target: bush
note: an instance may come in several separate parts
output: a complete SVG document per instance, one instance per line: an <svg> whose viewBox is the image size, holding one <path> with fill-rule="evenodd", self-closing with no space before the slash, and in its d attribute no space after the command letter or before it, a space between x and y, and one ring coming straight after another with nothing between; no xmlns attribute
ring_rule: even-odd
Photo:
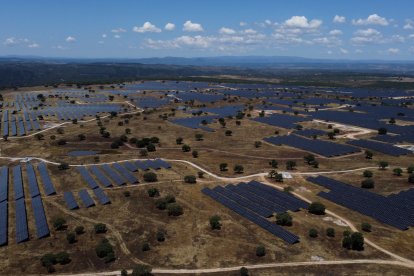
<svg viewBox="0 0 414 276"><path fill-rule="evenodd" d="M157 200L156 200L155 204L156 208L157 208L161 210L165 210L167 208L167 204L168 204L166 200L164 199L166 198L161 198Z"/></svg>
<svg viewBox="0 0 414 276"><path fill-rule="evenodd" d="M63 146L61 145L66 145L66 143L67 143L65 139L60 139L57 141L57 145Z"/></svg>
<svg viewBox="0 0 414 276"><path fill-rule="evenodd" d="M374 188L374 181L371 179L366 179L362 181L361 182L361 188L369 189Z"/></svg>
<svg viewBox="0 0 414 276"><path fill-rule="evenodd" d="M210 217L210 225L212 230L220 230L222 225L221 226L221 222L220 224L221 217L217 215L213 215L215 216Z"/></svg>
<svg viewBox="0 0 414 276"><path fill-rule="evenodd" d="M314 238L316 238L318 236L318 232L317 230L312 228L311 230L310 228L308 235L309 233L309 237Z"/></svg>
<svg viewBox="0 0 414 276"><path fill-rule="evenodd" d="M381 135L386 135L387 133L387 129L385 128L379 128L378 130L378 134Z"/></svg>
<svg viewBox="0 0 414 276"><path fill-rule="evenodd" d="M198 151L194 150L193 149L192 154L193 158L197 158L199 154L198 155Z"/></svg>
<svg viewBox="0 0 414 276"><path fill-rule="evenodd" d="M160 195L159 190L156 188L150 188L147 190L149 197L155 197Z"/></svg>
<svg viewBox="0 0 414 276"><path fill-rule="evenodd" d="M413 183L414 185L414 173L411 173L408 177L408 181L409 183Z"/></svg>
<svg viewBox="0 0 414 276"><path fill-rule="evenodd" d="M234 172L239 174L242 173L243 173L244 169L245 168L241 165L238 164L234 166Z"/></svg>
<svg viewBox="0 0 414 276"><path fill-rule="evenodd" d="M182 137L178 137L177 139L176 137L176 143L177 145L181 145L183 141L183 138Z"/></svg>
<svg viewBox="0 0 414 276"><path fill-rule="evenodd" d="M84 233L84 227L82 226L77 226L75 229L75 233L78 235L80 235Z"/></svg>
<svg viewBox="0 0 414 276"><path fill-rule="evenodd" d="M261 245L257 247L256 250L256 256L261 257L266 255L266 251L264 246L262 245Z"/></svg>
<svg viewBox="0 0 414 276"><path fill-rule="evenodd" d="M249 276L249 273L247 268L243 267L241 267L240 270L240 276Z"/></svg>
<svg viewBox="0 0 414 276"><path fill-rule="evenodd" d="M196 177L197 176L191 175L187 175L184 177L184 181L185 183L194 184L197 182Z"/></svg>
<svg viewBox="0 0 414 276"><path fill-rule="evenodd" d="M367 178L369 178L373 177L373 172L369 170L365 170L363 173L363 176Z"/></svg>
<svg viewBox="0 0 414 276"><path fill-rule="evenodd" d="M295 169L296 165L297 165L295 161L289 160L291 161L287 161L286 164L286 168L287 170L291 170Z"/></svg>
<svg viewBox="0 0 414 276"><path fill-rule="evenodd" d="M56 258L56 256L52 253L45 253L40 259L42 266L47 267L52 266L57 263Z"/></svg>
<svg viewBox="0 0 414 276"><path fill-rule="evenodd" d="M230 130L226 130L225 132L225 136L232 136L232 131Z"/></svg>
<svg viewBox="0 0 414 276"><path fill-rule="evenodd" d="M124 191L123 193L125 197L130 197L130 195L131 195L129 191Z"/></svg>
<svg viewBox="0 0 414 276"><path fill-rule="evenodd" d="M151 143L147 145L146 148L147 152L152 152L156 151L156 148L154 144Z"/></svg>
<svg viewBox="0 0 414 276"><path fill-rule="evenodd" d="M69 232L66 236L66 238L70 245L71 244L72 244L76 242L76 236L74 232Z"/></svg>
<svg viewBox="0 0 414 276"><path fill-rule="evenodd" d="M183 214L183 209L179 204L175 203L172 203L167 205L168 215L171 216L179 216Z"/></svg>
<svg viewBox="0 0 414 276"><path fill-rule="evenodd" d="M167 203L172 203L176 202L175 197L172 195L168 195L163 198L165 199Z"/></svg>
<svg viewBox="0 0 414 276"><path fill-rule="evenodd" d="M64 230L66 227L66 220L64 218L58 217L56 218L54 218L52 222L55 229L56 230L61 231L59 230Z"/></svg>
<svg viewBox="0 0 414 276"><path fill-rule="evenodd" d="M188 145L184 144L182 147L182 151L184 152L188 152L191 151L191 147Z"/></svg>
<svg viewBox="0 0 414 276"><path fill-rule="evenodd" d="M157 241L161 242L165 241L165 235L164 231L160 230L159 230L156 235L156 237Z"/></svg>
<svg viewBox="0 0 414 276"><path fill-rule="evenodd" d="M292 217L287 213L280 213L276 215L276 224L284 226L291 226L292 224Z"/></svg>
<svg viewBox="0 0 414 276"><path fill-rule="evenodd" d="M196 141L202 141L203 139L203 134L201 134L197 133L196 135L195 133L195 137Z"/></svg>
<svg viewBox="0 0 414 276"><path fill-rule="evenodd" d="M153 172L148 172L144 173L143 177L144 181L149 182L157 182L158 178L157 180L157 175Z"/></svg>
<svg viewBox="0 0 414 276"><path fill-rule="evenodd" d="M145 242L144 244L143 242L141 249L143 252L148 251L150 250L150 246L149 243Z"/></svg>
<svg viewBox="0 0 414 276"><path fill-rule="evenodd" d="M367 150L365 152L365 158L368 159L372 159L373 157L373 153L371 151Z"/></svg>
<svg viewBox="0 0 414 276"><path fill-rule="evenodd" d="M220 163L219 165L220 171L226 171L228 166L228 164L226 163Z"/></svg>
<svg viewBox="0 0 414 276"><path fill-rule="evenodd" d="M394 168L393 170L393 174L397 176L401 176L403 172L404 171L400 168Z"/></svg>
<svg viewBox="0 0 414 276"><path fill-rule="evenodd" d="M352 243L351 237L349 236L344 236L342 240L342 247L347 249L351 249Z"/></svg>
<svg viewBox="0 0 414 276"><path fill-rule="evenodd" d="M380 161L379 164L380 169L384 169L389 166L389 163L385 161Z"/></svg>
<svg viewBox="0 0 414 276"><path fill-rule="evenodd" d="M313 202L309 205L308 210L308 212L313 214L320 215L324 215L325 213L325 207L322 203L318 202Z"/></svg>
<svg viewBox="0 0 414 276"><path fill-rule="evenodd" d="M202 171L198 171L197 175L198 173L198 178L204 178L204 174L206 174Z"/></svg>
<svg viewBox="0 0 414 276"><path fill-rule="evenodd" d="M101 233L105 233L107 230L106 224L100 223L94 225L94 229L96 234Z"/></svg>
<svg viewBox="0 0 414 276"><path fill-rule="evenodd" d="M364 238L362 234L363 233L355 232L350 236L351 240L351 246L352 250L356 250L360 251L364 249Z"/></svg>
<svg viewBox="0 0 414 276"><path fill-rule="evenodd" d="M407 167L407 173L410 174L414 173L414 166L411 166Z"/></svg>
<svg viewBox="0 0 414 276"><path fill-rule="evenodd" d="M121 276L127 276L128 274L127 270L123 269L121 271Z"/></svg>
<svg viewBox="0 0 414 276"><path fill-rule="evenodd" d="M329 237L335 237L335 229L333 228L327 228L326 231L326 235Z"/></svg>
<svg viewBox="0 0 414 276"><path fill-rule="evenodd" d="M371 232L372 227L371 226L369 223L362 223L361 225L361 229L366 232Z"/></svg>
<svg viewBox="0 0 414 276"><path fill-rule="evenodd" d="M113 253L113 248L112 246L107 239L104 239L96 246L95 251L96 253L99 258L103 258L107 256L108 254Z"/></svg>
<svg viewBox="0 0 414 276"><path fill-rule="evenodd" d="M63 252L60 252L55 255L56 259L56 262L62 265L64 265L70 263L71 261L69 254L67 252L61 251Z"/></svg>
<svg viewBox="0 0 414 276"><path fill-rule="evenodd" d="M134 276L150 276L151 274L152 268L150 266L142 264L139 264L134 267L131 275Z"/></svg>

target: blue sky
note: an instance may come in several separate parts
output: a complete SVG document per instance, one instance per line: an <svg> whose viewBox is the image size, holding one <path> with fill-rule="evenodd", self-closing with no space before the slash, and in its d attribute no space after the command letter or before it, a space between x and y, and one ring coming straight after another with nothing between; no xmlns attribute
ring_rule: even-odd
<svg viewBox="0 0 414 276"><path fill-rule="evenodd" d="M255 55L298 56L316 58L414 60L414 1L410 0L387 1L377 0L314 0L264 1L257 0L239 1L157 0L146 1L98 0L39 0L35 1L9 0L1 0L0 5L0 56L11 55L28 55L54 57L87 57L91 58L108 57L130 58L176 56L186 57L236 55Z"/></svg>

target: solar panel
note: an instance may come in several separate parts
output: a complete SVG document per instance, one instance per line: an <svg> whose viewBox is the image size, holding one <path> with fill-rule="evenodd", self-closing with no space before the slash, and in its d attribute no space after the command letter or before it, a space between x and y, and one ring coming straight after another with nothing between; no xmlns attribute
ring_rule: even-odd
<svg viewBox="0 0 414 276"><path fill-rule="evenodd" d="M113 169L107 164L105 164L101 166L101 167L104 171L115 183L115 184L119 186L122 185L126 184L125 180Z"/></svg>
<svg viewBox="0 0 414 276"><path fill-rule="evenodd" d="M95 205L94 201L93 200L89 194L87 190L83 189L81 190L80 190L78 194L86 208L88 208Z"/></svg>
<svg viewBox="0 0 414 276"><path fill-rule="evenodd" d="M97 187L99 188L94 189L93 191L95 195L98 199L101 204L103 205L111 203L110 199L108 197L101 188Z"/></svg>
<svg viewBox="0 0 414 276"><path fill-rule="evenodd" d="M169 169L171 168L171 164L167 162L164 160L160 159L156 159L157 162L162 168Z"/></svg>
<svg viewBox="0 0 414 276"><path fill-rule="evenodd" d="M137 168L136 163L131 162L127 161L128 162L124 162L123 165L124 166L129 170L129 171L134 172L138 171L138 166Z"/></svg>
<svg viewBox="0 0 414 276"><path fill-rule="evenodd" d="M7 201L8 199L8 167L6 166L4 166L0 168L0 202Z"/></svg>
<svg viewBox="0 0 414 276"><path fill-rule="evenodd" d="M40 195L40 191L39 191L36 177L35 172L33 167L30 163L26 163L26 168L28 183L30 193L32 198L37 196Z"/></svg>
<svg viewBox="0 0 414 276"><path fill-rule="evenodd" d="M46 217L43 206L41 197L37 195L37 197L32 198L32 206L34 214L36 228L36 232L37 236L39 239L50 235L50 233Z"/></svg>
<svg viewBox="0 0 414 276"><path fill-rule="evenodd" d="M20 198L15 201L15 208L16 236L16 242L19 243L26 241L29 239L28 229L27 222L26 208L25 204L25 200L24 198Z"/></svg>
<svg viewBox="0 0 414 276"><path fill-rule="evenodd" d="M8 241L8 203L7 201L3 201L1 202L0 203L0 246L6 245Z"/></svg>
<svg viewBox="0 0 414 276"><path fill-rule="evenodd" d="M85 167L81 166L83 167L77 167L77 169L78 171L86 182L88 186L92 189L99 187L95 180L92 177Z"/></svg>
<svg viewBox="0 0 414 276"><path fill-rule="evenodd" d="M346 142L349 144L360 147L370 149L376 151L393 156L397 156L411 154L413 153L409 150L403 148L397 147L393 145L381 142L369 140L354 140Z"/></svg>
<svg viewBox="0 0 414 276"><path fill-rule="evenodd" d="M90 171L95 175L103 186L107 187L111 187L112 185L112 181L105 175L103 173L97 166L94 165L90 167Z"/></svg>
<svg viewBox="0 0 414 276"><path fill-rule="evenodd" d="M12 170L13 172L13 178L14 188L15 200L17 200L24 197L24 190L23 186L21 170L21 166L19 165L15 166L14 166Z"/></svg>
<svg viewBox="0 0 414 276"><path fill-rule="evenodd" d="M65 191L63 197L64 195L64 198L66 205L69 210L78 209L79 207L72 192L68 191Z"/></svg>
<svg viewBox="0 0 414 276"><path fill-rule="evenodd" d="M156 161L158 160L148 160L146 161L145 161L147 166L151 168L152 169L157 170L162 168L161 164L158 162Z"/></svg>
<svg viewBox="0 0 414 276"><path fill-rule="evenodd" d="M127 179L129 183L134 184L139 182L138 180L133 174L120 164L118 163L114 163L112 166L126 179Z"/></svg>
<svg viewBox="0 0 414 276"><path fill-rule="evenodd" d="M141 160L137 161L135 163L137 167L141 170L148 170L150 169L149 165L150 164L146 162L148 161L144 161Z"/></svg>
<svg viewBox="0 0 414 276"><path fill-rule="evenodd" d="M51 195L56 194L56 191L48 173L46 164L44 162L40 162L42 163L39 163L37 168L38 168L41 178L45 192L47 196Z"/></svg>

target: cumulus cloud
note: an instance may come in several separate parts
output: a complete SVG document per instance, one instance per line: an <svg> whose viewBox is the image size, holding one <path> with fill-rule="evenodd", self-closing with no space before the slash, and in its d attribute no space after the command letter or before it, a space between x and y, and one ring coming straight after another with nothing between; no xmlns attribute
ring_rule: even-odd
<svg viewBox="0 0 414 276"><path fill-rule="evenodd" d="M66 42L71 43L76 42L76 38L72 36L68 36L65 40Z"/></svg>
<svg viewBox="0 0 414 276"><path fill-rule="evenodd" d="M403 26L403 29L408 30L410 30L414 29L414 25L413 27L412 23L409 22L407 23Z"/></svg>
<svg viewBox="0 0 414 276"><path fill-rule="evenodd" d="M322 25L322 21L317 19L313 19L309 21L305 16L292 16L292 17L284 22L284 26L291 28L295 28L314 29L318 28Z"/></svg>
<svg viewBox="0 0 414 276"><path fill-rule="evenodd" d="M355 25L375 25L388 26L389 24L389 20L388 20L384 17L382 17L377 14L371 14L373 15L369 15L366 19L353 19L352 22Z"/></svg>
<svg viewBox="0 0 414 276"><path fill-rule="evenodd" d="M101 37L103 38L107 38L107 34L102 34Z"/></svg>
<svg viewBox="0 0 414 276"><path fill-rule="evenodd" d="M113 37L117 39L121 38L122 37L118 34L115 34Z"/></svg>
<svg viewBox="0 0 414 276"><path fill-rule="evenodd" d="M340 48L340 53L343 54L347 54L350 52L348 50L344 48Z"/></svg>
<svg viewBox="0 0 414 276"><path fill-rule="evenodd" d="M367 28L369 29L361 29L356 31L351 39L352 42L357 44L370 43L380 43L384 42L383 37L381 33L375 29L371 28Z"/></svg>
<svg viewBox="0 0 414 276"><path fill-rule="evenodd" d="M149 23L148 21L144 23L143 26L140 27L136 26L133 27L133 31L136 32L141 33L152 32L157 33L161 32L161 29L157 27L150 22Z"/></svg>
<svg viewBox="0 0 414 276"><path fill-rule="evenodd" d="M390 48L386 51L390 54L397 54L401 51L397 48Z"/></svg>
<svg viewBox="0 0 414 276"><path fill-rule="evenodd" d="M204 31L204 30L201 24L197 23L194 23L189 20L187 20L183 25L183 31L190 32L200 32Z"/></svg>
<svg viewBox="0 0 414 276"><path fill-rule="evenodd" d="M40 45L36 43L32 43L27 46L30 48L39 48L40 46Z"/></svg>
<svg viewBox="0 0 414 276"><path fill-rule="evenodd" d="M335 15L333 19L333 23L344 23L346 22L346 18L344 16L336 15Z"/></svg>
<svg viewBox="0 0 414 276"><path fill-rule="evenodd" d="M256 30L249 28L250 29L246 29L242 31L242 33L249 34L255 34L258 32Z"/></svg>
<svg viewBox="0 0 414 276"><path fill-rule="evenodd" d="M126 31L126 30L122 28L118 28L116 29L112 29L111 32L114 33L125 33Z"/></svg>
<svg viewBox="0 0 414 276"><path fill-rule="evenodd" d="M10 37L6 39L3 43L4 45L9 46L13 46L19 44L19 40L14 37Z"/></svg>
<svg viewBox="0 0 414 276"><path fill-rule="evenodd" d="M9 37L4 40L3 45L10 47L17 46L24 46L30 48L39 48L40 46L40 45L33 41L28 40L30 39L24 38Z"/></svg>
<svg viewBox="0 0 414 276"><path fill-rule="evenodd" d="M333 31L332 29L329 33L329 35L336 36L341 35L343 32L341 30L335 29Z"/></svg>
<svg viewBox="0 0 414 276"><path fill-rule="evenodd" d="M164 28L165 30L169 31L173 31L175 28L176 27L175 24L171 23L167 23Z"/></svg>
<svg viewBox="0 0 414 276"><path fill-rule="evenodd" d="M229 35L237 33L236 32L236 31L230 28L222 27L221 29L220 27L219 33L221 34L225 34Z"/></svg>
<svg viewBox="0 0 414 276"><path fill-rule="evenodd" d="M239 25L242 27L246 26L247 24L248 23L241 21L243 22L239 22Z"/></svg>

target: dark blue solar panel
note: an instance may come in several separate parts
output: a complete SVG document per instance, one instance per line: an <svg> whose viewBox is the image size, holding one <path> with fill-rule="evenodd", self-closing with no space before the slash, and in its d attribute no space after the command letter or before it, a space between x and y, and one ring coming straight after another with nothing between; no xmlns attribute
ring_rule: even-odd
<svg viewBox="0 0 414 276"><path fill-rule="evenodd" d="M291 128L295 128L297 123L298 123L311 120L311 117L293 116L281 114L272 114L272 115L265 117L258 117L253 120L255 121L271 125L289 129Z"/></svg>
<svg viewBox="0 0 414 276"><path fill-rule="evenodd" d="M86 182L88 186L92 189L94 189L98 187L98 184L96 182L89 173L85 167L77 167L77 169L78 171Z"/></svg>
<svg viewBox="0 0 414 276"><path fill-rule="evenodd" d="M64 198L66 205L69 210L78 209L79 207L72 192L68 191L65 191L63 197L64 195Z"/></svg>
<svg viewBox="0 0 414 276"><path fill-rule="evenodd" d="M349 144L360 147L365 148L383 153L389 155L393 156L397 156L411 154L413 153L409 150L405 149L389 144L381 142L369 140L354 140L346 142Z"/></svg>
<svg viewBox="0 0 414 276"><path fill-rule="evenodd" d="M26 210L25 202L24 198L21 198L15 201L15 212L16 232L16 242L18 243L26 241L29 239Z"/></svg>
<svg viewBox="0 0 414 276"><path fill-rule="evenodd" d="M162 168L162 167L161 163L156 160L148 160L146 161L147 165L148 166L152 169L157 170Z"/></svg>
<svg viewBox="0 0 414 276"><path fill-rule="evenodd" d="M39 163L37 168L38 168L41 178L45 192L47 196L51 195L56 194L56 191L48 173L46 164L44 162L40 162L42 163Z"/></svg>
<svg viewBox="0 0 414 276"><path fill-rule="evenodd" d="M149 164L145 159L145 161L141 160L139 160L135 162L136 166L141 170L146 170L150 169Z"/></svg>
<svg viewBox="0 0 414 276"><path fill-rule="evenodd" d="M120 164L118 163L114 163L112 166L126 179L127 179L129 183L134 184L139 182L138 180L133 174Z"/></svg>
<svg viewBox="0 0 414 276"><path fill-rule="evenodd" d="M13 170L13 178L14 188L15 200L17 200L24 197L24 192L22 179L21 166L19 165L15 166L14 166L12 170Z"/></svg>
<svg viewBox="0 0 414 276"><path fill-rule="evenodd" d="M0 203L0 246L6 245L8 241L8 203L7 201L3 201L1 202Z"/></svg>
<svg viewBox="0 0 414 276"><path fill-rule="evenodd" d="M0 168L0 202L7 201L8 199L8 167L6 166L4 166Z"/></svg>
<svg viewBox="0 0 414 276"><path fill-rule="evenodd" d="M88 208L95 205L94 201L93 200L89 194L87 190L83 189L81 190L80 190L78 194L86 208Z"/></svg>
<svg viewBox="0 0 414 276"><path fill-rule="evenodd" d="M164 160L160 159L156 159L157 163L158 161L159 166L163 167L161 168L169 169L171 168L171 164L167 162Z"/></svg>
<svg viewBox="0 0 414 276"><path fill-rule="evenodd" d="M108 197L101 188L97 187L99 188L94 189L93 191L95 195L98 199L101 204L103 205L111 203L110 199Z"/></svg>
<svg viewBox="0 0 414 276"><path fill-rule="evenodd" d="M138 171L138 168L135 163L127 161L128 162L124 162L123 165L123 166L129 170L129 171L134 172Z"/></svg>
<svg viewBox="0 0 414 276"><path fill-rule="evenodd" d="M125 180L113 169L109 166L110 165L105 164L101 166L101 167L110 178L114 181L116 185L120 186L121 185L126 184Z"/></svg>
<svg viewBox="0 0 414 276"><path fill-rule="evenodd" d="M26 163L26 167L28 183L30 193L32 198L37 196L40 195L40 191L39 191L36 177L35 172L33 167L30 163Z"/></svg>
<svg viewBox="0 0 414 276"><path fill-rule="evenodd" d="M112 183L110 179L102 173L102 171L96 166L92 166L91 165L90 170L97 178L103 186L107 187L111 187L112 185Z"/></svg>
<svg viewBox="0 0 414 276"><path fill-rule="evenodd" d="M26 135L26 134L23 121L20 121L19 119L18 124L18 130L19 136L23 136Z"/></svg>
<svg viewBox="0 0 414 276"><path fill-rule="evenodd" d="M36 228L36 232L37 236L39 239L50 235L50 233L46 217L43 206L41 197L37 195L37 197L32 198L32 206L34 214Z"/></svg>

